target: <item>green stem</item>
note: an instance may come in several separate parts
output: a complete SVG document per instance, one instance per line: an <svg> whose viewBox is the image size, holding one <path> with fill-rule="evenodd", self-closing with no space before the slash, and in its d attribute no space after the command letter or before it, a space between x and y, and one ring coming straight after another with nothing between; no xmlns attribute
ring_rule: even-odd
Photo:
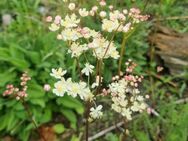
<svg viewBox="0 0 188 141"><path fill-rule="evenodd" d="M86 111L86 121L85 132L86 136L85 134L85 140L88 141L89 135L89 115L90 107L90 103L89 100L86 104L86 108L87 106Z"/></svg>
<svg viewBox="0 0 188 141"><path fill-rule="evenodd" d="M76 61L79 73L81 81L82 79L83 81L83 79L80 66L79 62L79 58L76 58Z"/></svg>
<svg viewBox="0 0 188 141"><path fill-rule="evenodd" d="M121 49L119 63L118 70L118 74L120 77L121 69L121 68L123 57L125 50L125 48L126 38L127 40L126 35L125 33L123 39L121 46Z"/></svg>
<svg viewBox="0 0 188 141"><path fill-rule="evenodd" d="M101 77L102 73L102 62L103 62L101 58L99 61L99 65L98 63L99 67L98 65L99 69L98 67L99 77L99 85L97 89L97 95L99 93L101 85L101 79L102 75Z"/></svg>
<svg viewBox="0 0 188 141"><path fill-rule="evenodd" d="M106 50L105 51L104 55L103 55L102 59L104 59L104 58L107 53L112 42L118 30L121 25L122 24L120 24L115 31L110 40Z"/></svg>
<svg viewBox="0 0 188 141"><path fill-rule="evenodd" d="M43 141L47 141L46 140L42 133L40 133L40 132L37 125L36 121L33 119L32 114L28 106L25 102L24 98L20 100L22 100L22 103L26 112L27 112L28 116L31 120L32 123L36 129L39 135L42 137Z"/></svg>

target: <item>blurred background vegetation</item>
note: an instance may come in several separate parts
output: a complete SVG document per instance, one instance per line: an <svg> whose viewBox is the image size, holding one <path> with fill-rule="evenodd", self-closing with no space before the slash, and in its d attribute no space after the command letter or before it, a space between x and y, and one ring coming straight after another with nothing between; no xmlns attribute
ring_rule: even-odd
<svg viewBox="0 0 188 141"><path fill-rule="evenodd" d="M67 69L74 79L77 79L76 63L65 53L63 42L56 40L56 35L48 31L48 26L44 18L49 15L65 15L64 4L62 0L0 0L0 15L1 19L0 28L0 93L3 93L6 84L12 83L19 84L19 78L24 71L28 71L32 79L29 86L27 102L32 112L35 119L40 127L40 131L52 136L57 136L57 140L77 141L84 131L82 116L84 111L84 107L80 101L67 96L60 98L49 92L45 92L43 89L44 84L49 84L53 87L53 81L49 74L52 67L62 67ZM153 46L148 42L148 38L156 23L173 29L181 33L188 32L188 19L166 20L162 20L154 22L156 18L161 18L177 16L187 16L188 10L188 0L145 0L141 1L133 0L108 0L107 3L112 3L116 8L121 9L133 7L144 9L144 13L151 15L150 20L139 25L134 33L128 41L126 45L126 53L124 61L130 58L138 64L137 73L145 76L145 80L143 85L142 92L151 96L151 98L148 104L160 114L159 116L150 115L145 112L128 124L129 133L127 136L127 141L188 141L188 103L177 104L176 100L188 97L187 88L188 75L186 70L181 74L171 75L163 63L155 61L155 51ZM13 99L6 98L0 95L0 140L5 141L33 141L38 139L39 137L35 129L27 115L21 103ZM104 114L104 118L94 125L90 132L91 136L116 123L122 120L114 113L108 112ZM121 129L117 129L95 140L102 141L118 141L122 134ZM117 69L117 62L112 63L109 61L105 68L104 78L107 82L111 79L113 71ZM96 2L89 0L77 0L78 3L90 8ZM98 29L100 25L95 21L88 19L87 23ZM165 68L159 75L156 68L159 64ZM118 47L121 43L121 37L117 36L116 43Z"/></svg>

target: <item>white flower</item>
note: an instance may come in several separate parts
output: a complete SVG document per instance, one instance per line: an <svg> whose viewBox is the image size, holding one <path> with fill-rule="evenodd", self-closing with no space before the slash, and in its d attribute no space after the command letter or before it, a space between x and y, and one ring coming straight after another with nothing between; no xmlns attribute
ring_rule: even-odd
<svg viewBox="0 0 188 141"><path fill-rule="evenodd" d="M93 89L99 86L99 84L95 82L94 82L91 87Z"/></svg>
<svg viewBox="0 0 188 141"><path fill-rule="evenodd" d="M66 81L62 80L60 81L59 81L54 84L55 88L53 89L53 93L57 95L58 96L64 96L64 95L67 90L67 88Z"/></svg>
<svg viewBox="0 0 188 141"><path fill-rule="evenodd" d="M129 120L132 120L132 116L131 115L132 113L130 109L123 109L122 114L124 116Z"/></svg>
<svg viewBox="0 0 188 141"><path fill-rule="evenodd" d="M89 64L90 63L86 63L85 66L84 70L83 68L81 72L87 76L89 76L89 74L93 72L94 66Z"/></svg>
<svg viewBox="0 0 188 141"><path fill-rule="evenodd" d="M97 106L96 108L92 107L90 110L90 115L92 119L98 119L102 117L103 113L101 111L103 106L101 105Z"/></svg>
<svg viewBox="0 0 188 141"><path fill-rule="evenodd" d="M49 30L55 32L53 31L57 31L60 27L56 24L54 23L53 22L49 28Z"/></svg>
<svg viewBox="0 0 188 141"><path fill-rule="evenodd" d="M125 15L128 14L128 10L126 9L124 9L123 12Z"/></svg>
<svg viewBox="0 0 188 141"><path fill-rule="evenodd" d="M68 87L67 85L68 89L68 90L67 94L75 98L80 92L81 91L80 87L78 83L68 83Z"/></svg>
<svg viewBox="0 0 188 141"><path fill-rule="evenodd" d="M91 92L89 88L88 86L87 88L87 84L84 82L80 82L79 85L81 91L79 93L80 98L85 101L92 101L94 96Z"/></svg>
<svg viewBox="0 0 188 141"><path fill-rule="evenodd" d="M52 70L52 74L51 72L50 75L58 79L60 79L65 75L67 71L65 69L63 72L62 68L56 69L53 68Z"/></svg>
<svg viewBox="0 0 188 141"><path fill-rule="evenodd" d="M87 44L79 45L78 43L74 42L73 43L68 51L68 53L71 53L71 57L79 57L83 52L87 50L86 45Z"/></svg>
<svg viewBox="0 0 188 141"><path fill-rule="evenodd" d="M123 30L122 28L123 32L128 32L129 31L131 27L131 23L127 23L123 28Z"/></svg>
<svg viewBox="0 0 188 141"><path fill-rule="evenodd" d="M114 31L118 28L119 24L118 20L113 21L106 19L105 19L101 22L103 22L102 26L102 30L104 30L110 32Z"/></svg>
<svg viewBox="0 0 188 141"><path fill-rule="evenodd" d="M114 21L118 19L119 19L119 17L120 11L116 10L112 12L110 12L109 17L110 15L110 20Z"/></svg>
<svg viewBox="0 0 188 141"><path fill-rule="evenodd" d="M70 3L68 7L70 10L74 10L75 8L75 3Z"/></svg>
<svg viewBox="0 0 188 141"><path fill-rule="evenodd" d="M61 20L61 25L67 28L70 28L77 27L79 22L80 22L80 19L77 19L77 16L74 14L70 15L71 16L68 15L67 14L64 20Z"/></svg>
<svg viewBox="0 0 188 141"><path fill-rule="evenodd" d="M81 37L81 34L75 30L73 29L67 28L61 32L62 38L64 41L75 41Z"/></svg>
<svg viewBox="0 0 188 141"><path fill-rule="evenodd" d="M79 9L79 14L83 17L84 17L88 16L89 12L85 9L87 8L82 8L84 9Z"/></svg>
<svg viewBox="0 0 188 141"><path fill-rule="evenodd" d="M110 42L106 39L102 37L101 38L99 37L95 38L94 38L92 42L88 45L89 47L94 49L93 54L93 56L97 57L99 59L113 57L115 59L117 59L119 57L119 53L116 49L115 44L114 46L114 42L108 43ZM108 51L107 49L108 47Z"/></svg>

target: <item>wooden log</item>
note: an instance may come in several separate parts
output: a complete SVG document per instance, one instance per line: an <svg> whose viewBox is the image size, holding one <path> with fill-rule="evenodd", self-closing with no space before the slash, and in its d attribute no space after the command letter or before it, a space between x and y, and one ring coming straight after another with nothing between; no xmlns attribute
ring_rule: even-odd
<svg viewBox="0 0 188 141"><path fill-rule="evenodd" d="M171 74L177 74L181 73L186 69L188 69L188 33L178 33L175 31L166 27L161 26L157 25L156 27L155 25L155 31L150 34L149 38L149 42L156 47L156 54L160 56L164 61L165 65L165 67L169 68Z"/></svg>

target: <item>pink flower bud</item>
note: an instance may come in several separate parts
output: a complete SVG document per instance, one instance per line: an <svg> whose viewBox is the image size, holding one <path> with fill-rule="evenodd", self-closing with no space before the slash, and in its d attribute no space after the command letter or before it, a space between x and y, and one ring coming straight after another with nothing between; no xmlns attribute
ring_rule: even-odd
<svg viewBox="0 0 188 141"><path fill-rule="evenodd" d="M98 3L102 6L105 6L106 4L105 0L102 0Z"/></svg>
<svg viewBox="0 0 188 141"><path fill-rule="evenodd" d="M46 18L47 23L48 22L52 22L52 18L53 17L49 16L47 17Z"/></svg>
<svg viewBox="0 0 188 141"><path fill-rule="evenodd" d="M111 6L110 4L109 9L112 10L113 8L112 4Z"/></svg>
<svg viewBox="0 0 188 141"><path fill-rule="evenodd" d="M61 20L61 16L57 15L55 18L54 23L56 24L60 24Z"/></svg>
<svg viewBox="0 0 188 141"><path fill-rule="evenodd" d="M150 114L152 113L152 110L149 106L147 109L147 113Z"/></svg>
<svg viewBox="0 0 188 141"><path fill-rule="evenodd" d="M49 84L45 84L43 88L46 92L50 91L51 87Z"/></svg>
<svg viewBox="0 0 188 141"><path fill-rule="evenodd" d="M98 7L97 6L93 6L92 9L92 11L96 12L98 9Z"/></svg>

